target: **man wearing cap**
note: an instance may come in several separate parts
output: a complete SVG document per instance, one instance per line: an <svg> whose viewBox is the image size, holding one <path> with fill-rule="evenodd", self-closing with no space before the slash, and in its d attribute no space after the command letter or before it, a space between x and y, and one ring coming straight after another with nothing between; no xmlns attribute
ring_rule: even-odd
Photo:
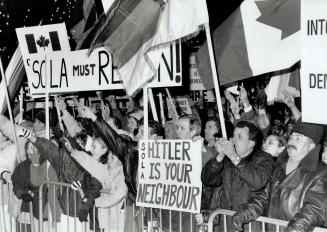
<svg viewBox="0 0 327 232"><path fill-rule="evenodd" d="M262 215L277 219L290 221L286 228L281 229L285 231L311 231L316 227L323 226L325 221L327 197L327 166L319 160L320 142L323 131L323 127L315 124L304 123L299 120L293 129L287 144L287 151L280 155L276 162L274 171L271 180L264 189L255 193L246 206L235 214L232 219L232 225L233 231L242 231L242 225L256 219ZM274 225L269 225L268 231L275 231L276 229Z"/></svg>

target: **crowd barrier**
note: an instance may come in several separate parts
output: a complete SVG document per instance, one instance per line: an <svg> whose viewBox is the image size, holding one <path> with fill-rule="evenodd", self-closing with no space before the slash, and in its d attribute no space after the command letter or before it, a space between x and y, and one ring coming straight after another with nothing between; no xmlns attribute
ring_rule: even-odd
<svg viewBox="0 0 327 232"><path fill-rule="evenodd" d="M56 214L52 215L50 211L50 207L48 207L48 220L44 221L43 218L43 206L44 200L42 194L39 194L39 219L34 218L32 203L30 203L30 210L29 214L24 215L24 222L19 221L20 216L20 205L16 207L14 216L10 204L12 198L17 200L13 193L11 184L9 183L4 184L2 180L0 180L0 232L46 232L50 231L61 232L86 232L95 231L95 225L93 222L93 229L90 225L90 218L88 218L88 222L80 223L78 217L78 212L76 212L77 192L73 189L74 194L73 201L74 207L73 217L62 214L60 223L52 223L57 220ZM195 223L193 214L166 210L147 208L142 208L138 207L133 204L127 205L125 200L124 202L124 208L126 211L124 221L127 222L123 227L127 224L131 224L131 229L124 231L138 232L155 232L164 231L159 228L165 228L164 232L173 231L185 231L185 223L183 226L183 219L187 218L190 224L188 227L190 232L195 231L191 225ZM68 192L71 188L70 184L58 182L47 181L39 187L39 193L42 193L45 186L47 186L49 190L51 185L55 187L51 189L53 198L47 200L49 201L53 200L55 207L58 202L56 200L58 194L62 195L65 190L66 192L66 200L68 203ZM95 221L95 213L97 209L93 206L93 221ZM125 229L117 227L117 231L123 231ZM99 229L100 232L108 232L104 229ZM178 225L174 224L174 223L178 217ZM68 212L69 205L67 204L66 212ZM162 217L165 213L166 218Z"/></svg>
<svg viewBox="0 0 327 232"><path fill-rule="evenodd" d="M221 215L223 218L223 232L227 232L227 217L231 217L235 212L236 211L224 210L220 209L215 211L210 215L207 226L208 226L208 232L213 232L214 230L214 222L217 221L217 217ZM260 217L255 221L261 223L262 232L266 232L266 225L268 224L277 226L276 227L276 232L279 232L282 227L286 227L288 223L288 221L276 219L265 217ZM312 231L315 232L327 232L327 229L318 227L317 227ZM252 232L252 223L249 223L249 232ZM272 232L274 231L270 231L268 232Z"/></svg>
<svg viewBox="0 0 327 232"><path fill-rule="evenodd" d="M22 219L21 215L17 215L17 209L10 208L10 203L16 201L12 191L12 184L0 181L0 232L46 232L51 231L68 232L85 232L96 231L94 222L92 228L90 225L90 215L88 221L80 224L76 210L77 196L77 192L73 189L74 195L73 199L74 208L73 217L61 214L61 219L60 223L53 223L56 219L56 214L50 213L50 207L48 207L48 220L43 222L43 199L42 194L39 194L39 219L33 218L33 210L32 203L30 203L30 213ZM194 215L190 213L185 213L167 210L147 208L141 208L137 207L133 204L129 205L124 201L124 208L127 212L123 215L125 220L120 228L120 222L116 231L123 231L126 224L131 224L131 229L125 231L138 232L163 232L162 227L165 231L186 231L183 223L183 219L187 218L190 224L188 228L190 232L195 232L192 225L194 225ZM203 231L214 232L215 220L217 223L217 216L221 216L223 221L223 231L227 232L227 217L230 217L236 212L228 210L217 210L209 215L208 223L204 223L199 227L197 227L197 231ZM54 191L53 198L54 206L56 203L57 194L61 194L66 190L66 201L69 202L68 196L68 191L71 190L71 185L66 183L47 181L39 187L39 193L43 192L43 188L53 186L52 191ZM261 223L262 232L266 232L266 224L271 224L276 226L276 232L279 232L281 228L286 227L289 222L282 220L274 219L266 217L259 217L256 221ZM327 232L327 229L316 227L313 232ZM97 209L93 206L93 221L95 221L95 216ZM102 232L106 232L109 230L103 229L96 230ZM252 231L251 227L252 223L249 223L249 231ZM67 204L66 212L69 212L69 205ZM174 224L178 216L178 225ZM166 218L162 217L165 213ZM115 215L118 217L122 215Z"/></svg>

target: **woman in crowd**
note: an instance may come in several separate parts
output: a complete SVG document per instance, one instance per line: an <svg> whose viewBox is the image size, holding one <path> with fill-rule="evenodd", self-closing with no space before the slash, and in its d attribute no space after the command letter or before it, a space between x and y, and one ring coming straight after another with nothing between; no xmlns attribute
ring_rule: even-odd
<svg viewBox="0 0 327 232"><path fill-rule="evenodd" d="M104 142L101 138L97 138L93 141L91 150L92 156L90 156L85 152L74 149L67 139L66 143L66 147L74 159L93 176L100 181L103 187L101 191L101 196L95 200L95 204L98 208L99 227L106 232L113 232L124 231L124 210L122 210L125 197L127 193L127 188L125 181L122 164L117 157L110 152ZM82 196L85 195L78 182L76 185Z"/></svg>
<svg viewBox="0 0 327 232"><path fill-rule="evenodd" d="M12 176L13 191L16 196L23 201L21 207L21 212L18 218L18 222L22 223L24 225L21 226L17 224L17 231L30 227L30 225L27 227L24 224L29 224L33 223L34 224L34 228L38 228L39 208L39 202L38 195L42 194L43 202L43 220L49 220L48 209L48 202L50 205L52 220L54 223L60 222L60 210L59 205L57 199L58 195L54 196L55 192L50 186L49 190L45 187L43 192L44 193L39 193L39 188L42 183L46 180L48 174L49 180L58 181L57 176L52 166L50 166L47 173L47 165L44 159L41 159L40 154L37 148L29 141L27 141L25 148L27 156L27 159L19 164L15 169ZM33 217L34 222L35 223L31 222L29 212L33 212ZM30 209L30 203L28 202L32 202L32 209Z"/></svg>
<svg viewBox="0 0 327 232"><path fill-rule="evenodd" d="M79 220L83 222L87 221L87 218L90 213L90 228L98 230L98 224L93 222L93 208L95 199L100 196L100 191L102 187L101 183L95 178L93 177L73 159L72 159L70 154L65 148L61 148L45 138L36 137L35 134L23 128L20 134L31 141L46 160L48 160L53 167L58 176L59 180L66 183L72 183L75 181L81 181L83 190L85 193L85 197L83 200L81 196L70 189L64 189L60 198L60 203L63 213L64 214L69 216L70 225L74 225L74 217L78 216ZM83 227L82 226L79 222L76 226L78 231ZM76 142L73 146L79 147ZM63 217L63 221L67 219L67 217ZM61 224L66 225L66 222Z"/></svg>

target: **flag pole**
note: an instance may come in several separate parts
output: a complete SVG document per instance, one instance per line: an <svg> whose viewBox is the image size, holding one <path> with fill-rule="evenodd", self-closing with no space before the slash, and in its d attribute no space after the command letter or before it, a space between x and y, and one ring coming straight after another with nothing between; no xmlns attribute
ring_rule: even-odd
<svg viewBox="0 0 327 232"><path fill-rule="evenodd" d="M7 101L7 105L9 113L10 120L12 124L12 127L14 135L14 140L16 145L17 153L17 158L18 162L19 162L23 161L20 158L20 154L17 137L16 131L14 123L12 111L10 101L9 95L8 91L7 80L3 66L1 56L0 59L0 64L1 74L3 78L3 82Z"/></svg>
<svg viewBox="0 0 327 232"><path fill-rule="evenodd" d="M147 140L148 140L148 129L149 131L148 124L148 90L147 92L148 88L146 87L144 87L143 90L143 105L144 109L143 114L144 112L144 141Z"/></svg>
<svg viewBox="0 0 327 232"><path fill-rule="evenodd" d="M165 88L166 92L172 106L174 113L177 117L176 119L177 121L179 116L173 101L169 91L167 88Z"/></svg>
<svg viewBox="0 0 327 232"><path fill-rule="evenodd" d="M207 41L209 54L211 67L215 89L215 92L218 109L220 122L221 126L222 132L223 137L227 138L226 128L224 118L223 112L220 92L217 71L215 64L215 59L213 51L212 41L210 31L209 23L205 23L205 28Z"/></svg>
<svg viewBox="0 0 327 232"><path fill-rule="evenodd" d="M46 89L45 94L46 108L45 106L46 114L46 137L49 141L50 137L50 130L49 119L50 121L49 112L49 83L47 76L47 55L45 55L45 79Z"/></svg>
<svg viewBox="0 0 327 232"><path fill-rule="evenodd" d="M148 89L149 93L149 100L151 107L152 114L155 121L159 122L158 115L157 113L155 104L152 90L151 88Z"/></svg>
<svg viewBox="0 0 327 232"><path fill-rule="evenodd" d="M24 109L23 104L24 96L24 92L23 87L21 87L20 92L19 100L20 108L20 113L19 122L20 124L23 120Z"/></svg>
<svg viewBox="0 0 327 232"><path fill-rule="evenodd" d="M160 109L161 123L164 124L165 124L165 116L164 111L163 100L163 96L161 91L158 96L159 96Z"/></svg>

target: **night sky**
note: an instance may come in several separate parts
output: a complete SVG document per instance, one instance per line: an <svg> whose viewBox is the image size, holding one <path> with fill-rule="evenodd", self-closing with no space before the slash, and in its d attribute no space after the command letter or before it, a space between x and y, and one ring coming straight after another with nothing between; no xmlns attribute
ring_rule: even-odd
<svg viewBox="0 0 327 232"><path fill-rule="evenodd" d="M77 24L83 17L83 0L14 0L0 0L0 55L5 67L6 67L18 44L16 35L15 28L27 26L32 26L48 24L65 22L68 32L70 28ZM211 31L213 30L223 22L240 4L243 0L229 0L225 1L211 0L207 0ZM200 35L188 42L192 45L197 45L205 39L204 33L200 33ZM70 40L72 51L76 45L72 37ZM99 5L100 0L95 0Z"/></svg>

